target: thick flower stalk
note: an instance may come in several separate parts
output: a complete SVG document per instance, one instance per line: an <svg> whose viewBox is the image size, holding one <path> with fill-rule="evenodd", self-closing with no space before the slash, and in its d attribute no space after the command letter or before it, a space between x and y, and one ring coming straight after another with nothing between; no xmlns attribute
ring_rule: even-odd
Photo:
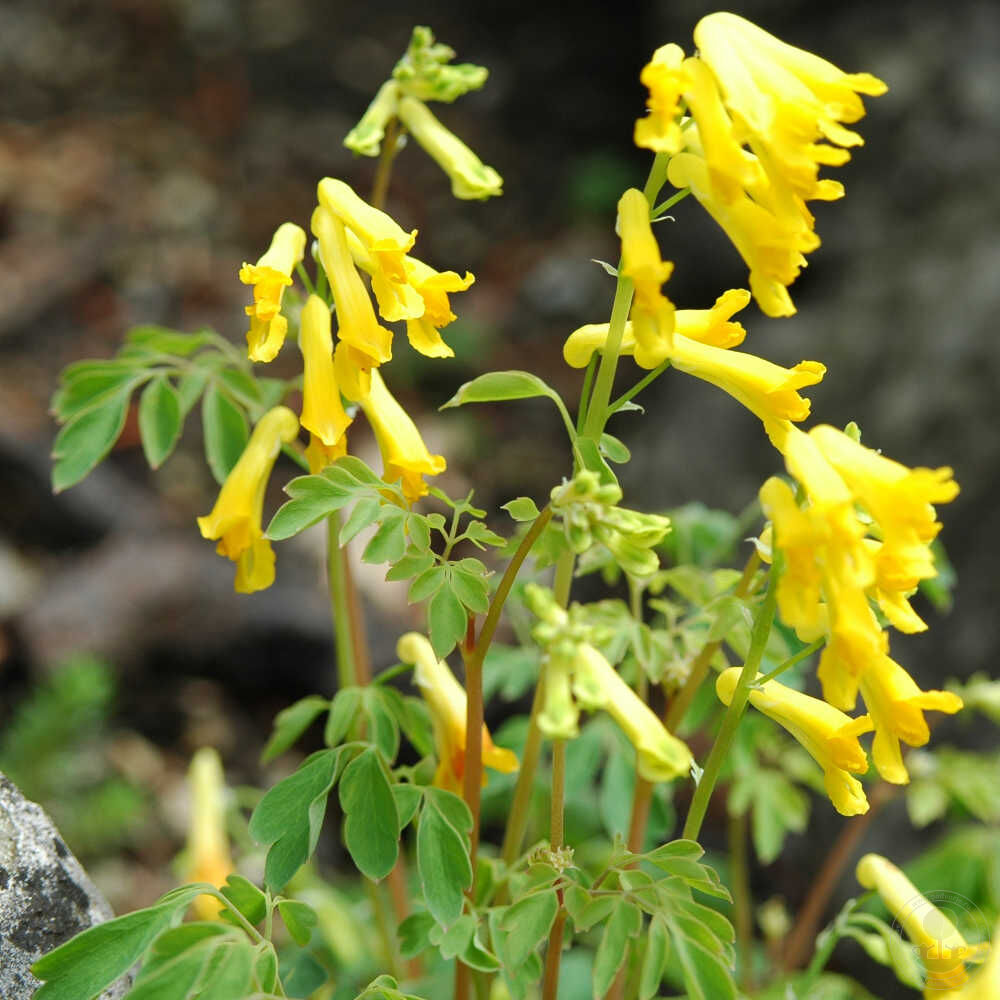
<svg viewBox="0 0 1000 1000"><path fill-rule="evenodd" d="M253 286L254 303L245 309L250 318L250 328L246 334L250 359L257 362L269 362L278 354L287 333L287 319L280 313L284 289L292 284L292 273L303 258L307 234L298 226L289 222L283 224L275 233L269 248L253 266L244 262L239 273L239 281Z"/></svg>
<svg viewBox="0 0 1000 1000"><path fill-rule="evenodd" d="M825 788L834 806L841 815L850 816L867 813L869 805L861 783L854 775L868 771L868 757L857 736L871 730L872 726L867 716L853 719L825 702L771 680L750 687L749 700L753 706L786 729L806 750L823 770ZM716 682L716 691L723 704L730 705L742 668L731 668L721 673Z"/></svg>
<svg viewBox="0 0 1000 1000"><path fill-rule="evenodd" d="M189 767L188 780L191 803L191 813L185 859L185 877L191 882L205 882L220 888L234 870L230 852L225 820L225 806L226 790L221 762L215 749L206 747L198 750L193 756ZM217 919L223 906L217 898L205 894L196 898L194 905L197 916L203 920Z"/></svg>
<svg viewBox="0 0 1000 1000"><path fill-rule="evenodd" d="M275 556L270 541L263 535L262 522L264 494L271 471L282 445L294 440L300 428L295 413L283 406L278 406L267 412L256 425L245 449L223 485L215 505L209 514L197 519L203 538L219 541L216 551L237 563L235 588L238 592L249 593L269 587L274 581Z"/></svg>
<svg viewBox="0 0 1000 1000"><path fill-rule="evenodd" d="M434 785L462 795L465 758L467 695L446 663L437 657L428 639L420 633L411 632L403 635L397 642L397 654L402 662L414 665L414 680L429 708L433 727L438 764L434 779ZM518 769L518 758L512 751L495 745L485 724L482 729L482 761L484 765L502 773L512 773Z"/></svg>

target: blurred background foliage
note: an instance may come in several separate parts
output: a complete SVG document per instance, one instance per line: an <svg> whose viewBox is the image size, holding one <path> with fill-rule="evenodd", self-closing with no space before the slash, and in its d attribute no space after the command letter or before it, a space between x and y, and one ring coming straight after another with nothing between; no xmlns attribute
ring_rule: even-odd
<svg viewBox="0 0 1000 1000"><path fill-rule="evenodd" d="M388 208L407 227L417 227L429 263L477 274L447 335L458 357L443 363L400 351L390 375L434 450L449 458L442 486L490 508L522 493L541 500L565 469L560 426L542 402L436 413L460 381L494 367L532 368L575 400L579 376L561 364L561 340L579 324L607 318L613 282L592 259L614 260L613 207L623 188L642 181L648 160L630 142L645 97L637 74L655 47L673 39L689 48L692 25L713 7L693 0L616 4L441 3L426 11L392 0L371 7L307 0L8 0L0 9L0 671L0 767L47 807L119 910L145 904L173 883L169 868L186 828L184 773L191 751L206 743L220 748L232 786L265 782L292 766L285 758L263 775L256 761L274 713L300 695L332 691L333 672L320 536L309 533L278 546L278 583L251 598L232 593L230 566L199 538L193 519L210 508L215 492L193 423L165 468L147 470L133 413L115 453L86 482L55 498L49 492L50 396L66 363L113 354L128 326L147 321L189 331L207 325L242 343L246 290L235 278L241 261L259 256L279 221L307 222L318 177L333 174L366 192L374 167L340 145L422 19L465 60L490 67L489 83L440 116L505 177L505 195L486 204L453 202L446 179L418 150L404 150L396 166ZM840 426L857 419L868 443L911 465L953 465L963 493L944 512L943 540L959 582L948 617L924 601L930 633L894 639L894 651L923 687L996 671L1000 511L993 488L1000 462L1000 340L995 336L1000 206L1000 7L987 1L815 4L800 0L750 0L737 12L850 70L871 70L891 84L865 122L866 145L843 171L848 198L817 210L823 245L794 289L798 315L774 322L748 310L749 348L784 365L815 357L830 369L812 395L816 418ZM613 429L634 455L621 480L629 507L683 510L670 544L714 563L743 547L729 514L693 515L695 501L740 516L778 462L753 418L708 386L670 374L642 397L646 416L624 415ZM950 886L994 913L1000 899L996 780L967 787L958 754L996 745L988 688L984 711L937 724L934 744L965 749L913 757L914 785L884 805L864 844L905 862L929 844L915 881ZM657 229L664 255L678 264L666 291L680 307L704 307L746 278L743 263L691 198ZM775 767L767 791L793 830L778 861L754 866L754 891L792 909L841 824L824 802L808 816ZM629 775L613 729L595 725L570 749L575 788L596 777L592 799L570 805L566 826L574 838L627 821ZM376 665L393 663L395 637L414 622L403 589L359 568ZM527 682L532 664L510 660L488 677L498 691L487 718L516 747ZM493 777L483 806L486 824L499 821L507 779ZM653 813L658 835L674 831L674 805L662 796ZM745 746L775 765L783 749ZM777 833L754 832L765 859ZM374 460L361 431L351 448Z"/></svg>

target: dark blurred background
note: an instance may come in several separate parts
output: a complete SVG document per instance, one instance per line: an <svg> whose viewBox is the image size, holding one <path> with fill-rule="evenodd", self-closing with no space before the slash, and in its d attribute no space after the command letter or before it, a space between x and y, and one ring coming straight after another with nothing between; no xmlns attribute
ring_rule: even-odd
<svg viewBox="0 0 1000 1000"><path fill-rule="evenodd" d="M438 267L474 271L477 284L453 303L462 318L445 332L460 357L433 363L402 349L387 376L450 465L442 484L454 495L474 482L487 507L525 493L541 500L566 469L558 420L541 404L435 412L461 381L495 367L537 370L575 401L580 381L561 364L561 341L579 324L607 319L613 282L591 259L615 260L614 205L624 187L643 184L649 160L630 140L646 96L637 75L655 47L674 40L690 51L692 26L712 7L691 0L624 4L464 3L351 5L313 0L8 0L0 6L0 636L0 730L69 655L86 651L112 665L111 755L125 776L169 801L190 750L206 742L220 746L235 780L257 780L256 756L273 712L299 695L331 687L328 608L322 589L322 539L311 533L279 546L277 586L249 598L232 593L232 567L199 538L193 518L211 508L216 488L201 458L197 419L163 470L146 469L133 420L110 459L84 483L55 498L47 487L54 426L46 411L61 368L76 360L113 354L130 324L150 321L186 330L208 325L242 343L247 290L235 278L242 260L256 260L281 220L307 225L319 177L332 174L367 192L375 161L353 157L340 143L405 48L413 23L426 23L465 60L490 67L487 86L438 114L504 177L505 195L486 204L452 201L446 177L414 144L396 160L389 209L406 228L418 226L420 255ZM811 395L816 419L839 425L858 420L867 443L910 465L953 465L963 493L942 514L945 543L959 580L954 611L921 636L894 639L893 653L927 686L995 667L1000 509L993 496L1000 452L1000 340L995 331L1000 265L1000 6L987 0L871 4L757 0L736 9L786 40L822 54L846 70L872 71L891 85L859 126L867 143L836 176L847 184L846 200L815 207L823 245L791 292L800 312L789 320L769 320L748 309L746 348L781 363L820 359L830 371ZM753 418L713 388L672 373L644 395L645 416L623 415L612 428L634 452L622 479L629 505L659 510L698 499L737 512L780 464ZM724 288L744 286L747 269L692 198L657 229L665 255L678 265L667 291L680 308L707 307ZM161 889L155 867L174 850L170 836L147 824L122 836L142 863L101 869L118 905L137 905ZM360 575L379 665L391 662L395 635L414 621L400 593L369 571ZM831 810L815 809L812 851L839 828ZM801 881L790 867L768 875L795 902ZM886 837L906 826L889 808Z"/></svg>

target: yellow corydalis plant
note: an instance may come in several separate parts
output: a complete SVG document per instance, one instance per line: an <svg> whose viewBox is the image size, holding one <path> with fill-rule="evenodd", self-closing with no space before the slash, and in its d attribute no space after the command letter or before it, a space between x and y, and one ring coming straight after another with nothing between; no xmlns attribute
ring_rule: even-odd
<svg viewBox="0 0 1000 1000"><path fill-rule="evenodd" d="M269 587L274 581L275 556L270 541L263 535L262 522L264 496L271 471L282 446L294 440L299 432L299 421L288 407L278 406L267 412L255 426L244 451L228 476L210 513L197 519L203 538L218 541L217 551L237 563L235 588L238 592L249 593Z"/></svg>
<svg viewBox="0 0 1000 1000"><path fill-rule="evenodd" d="M254 303L245 309L250 318L250 326L247 337L250 360L268 363L278 354L287 333L287 320L280 312L285 288L293 283L292 274L303 258L307 234L298 226L287 221L278 228L267 251L261 256L255 265L244 263L239 272L239 281L253 286Z"/></svg>
<svg viewBox="0 0 1000 1000"><path fill-rule="evenodd" d="M397 654L402 662L414 666L413 678L430 711L438 760L434 781L435 785L460 795L462 791L465 766L467 695L446 663L437 657L428 639L420 633L410 632L399 638L397 645ZM502 773L512 773L519 768L518 758L511 750L495 745L485 724L482 728L482 761L484 765Z"/></svg>

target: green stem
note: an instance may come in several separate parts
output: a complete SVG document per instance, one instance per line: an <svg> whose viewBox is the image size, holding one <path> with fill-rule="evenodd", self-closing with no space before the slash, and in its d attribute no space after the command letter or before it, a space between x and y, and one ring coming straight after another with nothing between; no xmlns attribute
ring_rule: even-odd
<svg viewBox="0 0 1000 1000"><path fill-rule="evenodd" d="M736 938L737 972L741 988L746 991L752 987L752 915L747 844L747 813L729 817L729 837L731 884L734 901L734 926Z"/></svg>
<svg viewBox="0 0 1000 1000"><path fill-rule="evenodd" d="M658 205L652 210L651 216L654 220L659 217L665 212L688 196L691 192L691 188L684 188L677 192L665 201Z"/></svg>
<svg viewBox="0 0 1000 1000"><path fill-rule="evenodd" d="M392 118L386 127L376 172L370 204L380 210L384 209L387 197L393 162L398 150L398 142L402 130L398 119Z"/></svg>
<svg viewBox="0 0 1000 1000"><path fill-rule="evenodd" d="M344 555L339 543L341 520L339 512L334 512L328 516L327 559L327 568L334 632L339 690L356 684L356 667L348 580Z"/></svg>
<svg viewBox="0 0 1000 1000"><path fill-rule="evenodd" d="M576 430L578 435L582 432L588 408L588 402L599 353L595 351L591 356L586 369L580 396L580 402L577 413Z"/></svg>
<svg viewBox="0 0 1000 1000"><path fill-rule="evenodd" d="M403 975L400 959L395 947L394 938L385 902L382 895L380 886L369 879L364 878L365 887L371 903L378 933L385 952L385 958L390 968L391 975L398 980Z"/></svg>
<svg viewBox="0 0 1000 1000"><path fill-rule="evenodd" d="M307 272L301 262L296 265L296 272L305 287L308 294L311 295L315 294L315 288Z"/></svg>
<svg viewBox="0 0 1000 1000"><path fill-rule="evenodd" d="M540 681L536 686L522 758L500 856L507 867L511 869L520 853L526 829L542 742L542 736L538 723L538 717L544 704L544 684Z"/></svg>
<svg viewBox="0 0 1000 1000"><path fill-rule="evenodd" d="M633 398L670 367L671 363L669 358L651 371L630 389L615 400L609 404L608 410L609 416L615 413L624 405Z"/></svg>
<svg viewBox="0 0 1000 1000"><path fill-rule="evenodd" d="M759 685L771 680L779 676L786 671L811 655L822 647L826 641L826 636L810 644L786 660L773 670L767 674L757 679L754 683Z"/></svg>
<svg viewBox="0 0 1000 1000"><path fill-rule="evenodd" d="M603 349L597 376L584 425L584 433L596 441L602 432L609 413L608 408L625 326L632 300L634 288L632 281L621 274L621 264L619 261L619 271L606 344ZM651 206L665 181L669 154L656 154L643 192Z"/></svg>
<svg viewBox="0 0 1000 1000"><path fill-rule="evenodd" d="M729 751L749 696L750 686L757 674L774 618L776 607L776 585L778 573L776 567L772 565L765 596L754 622L748 654L736 687L702 775L694 794L682 835L684 839L697 840L699 835L711 796Z"/></svg>

